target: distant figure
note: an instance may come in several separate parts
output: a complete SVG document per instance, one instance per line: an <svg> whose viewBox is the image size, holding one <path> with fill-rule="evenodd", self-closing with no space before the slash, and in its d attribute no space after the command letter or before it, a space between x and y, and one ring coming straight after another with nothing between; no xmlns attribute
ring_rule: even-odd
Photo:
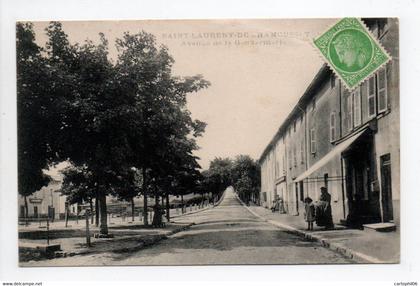
<svg viewBox="0 0 420 286"><path fill-rule="evenodd" d="M315 204L314 206L313 201L310 197L306 197L304 200L305 206L305 212L304 214L305 220L308 224L307 230L313 230L313 223L315 220Z"/></svg>
<svg viewBox="0 0 420 286"><path fill-rule="evenodd" d="M282 198L279 198L278 201L279 208L279 212L282 214L286 213L284 205L284 202Z"/></svg>
<svg viewBox="0 0 420 286"><path fill-rule="evenodd" d="M321 187L321 194L319 200L319 202L316 207L316 222L318 226L325 226L326 229L330 229L333 228L332 212L331 205L331 195L330 195L325 187Z"/></svg>
<svg viewBox="0 0 420 286"><path fill-rule="evenodd" d="M157 228L158 227L165 227L165 223L163 222L162 217L164 214L163 208L161 207L159 203L159 199L158 200L157 198L156 203L154 207L153 206L154 212L152 223L152 226Z"/></svg>
<svg viewBox="0 0 420 286"><path fill-rule="evenodd" d="M271 211L274 212L278 210L279 210L279 203L277 199L276 199L274 200L273 200L272 204Z"/></svg>
<svg viewBox="0 0 420 286"><path fill-rule="evenodd" d="M283 214L284 213L285 213L283 200L280 198L275 199L277 200L273 200L273 206L271 208L272 212L274 212L278 211Z"/></svg>

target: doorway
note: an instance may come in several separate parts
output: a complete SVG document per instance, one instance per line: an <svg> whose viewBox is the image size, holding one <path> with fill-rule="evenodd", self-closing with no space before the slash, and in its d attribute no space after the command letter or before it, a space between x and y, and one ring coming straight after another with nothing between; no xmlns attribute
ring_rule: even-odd
<svg viewBox="0 0 420 286"><path fill-rule="evenodd" d="M343 155L345 162L345 174L346 194L348 202L348 207L349 211L346 220L348 225L358 228L367 223L376 223L381 221L380 205L379 200L379 190L377 187L377 183L376 176L374 172L375 168L375 162L373 154L372 136L364 136L359 140L348 150Z"/></svg>
<svg viewBox="0 0 420 286"><path fill-rule="evenodd" d="M38 218L38 206L34 206L34 218Z"/></svg>
<svg viewBox="0 0 420 286"><path fill-rule="evenodd" d="M380 157L381 171L381 193L382 197L381 201L382 203L382 214L383 222L388 222L393 220L392 192L391 169L391 158L389 153Z"/></svg>

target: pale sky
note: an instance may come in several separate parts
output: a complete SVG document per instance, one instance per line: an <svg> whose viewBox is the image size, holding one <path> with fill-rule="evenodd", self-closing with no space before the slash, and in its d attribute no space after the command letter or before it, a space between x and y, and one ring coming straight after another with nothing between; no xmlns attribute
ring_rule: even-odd
<svg viewBox="0 0 420 286"><path fill-rule="evenodd" d="M201 74L212 84L209 88L188 96L188 106L193 118L204 121L208 124L203 137L198 139L200 149L195 154L201 158L200 163L205 170L214 157L233 157L240 154L247 154L257 160L282 122L287 116L322 64L322 60L311 44L311 39L324 31L337 20L333 19L290 19L288 20L179 20L157 21L103 21L81 22L63 22L63 27L72 43L81 42L88 38L96 43L99 38L98 33L103 32L109 41L111 58L115 58L116 52L114 45L114 39L123 37L123 32L135 33L142 30L154 34L158 42L166 45L175 60L174 73L181 76ZM35 25L37 40L42 46L46 39L44 31L47 23L38 21Z"/></svg>

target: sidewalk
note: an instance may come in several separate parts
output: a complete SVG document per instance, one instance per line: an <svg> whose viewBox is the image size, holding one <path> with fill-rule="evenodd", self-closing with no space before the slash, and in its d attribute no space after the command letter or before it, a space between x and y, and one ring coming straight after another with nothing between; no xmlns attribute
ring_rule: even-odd
<svg viewBox="0 0 420 286"><path fill-rule="evenodd" d="M268 209L254 205L248 206L244 205L251 213L265 221L311 240L320 241L322 245L353 259L361 263L399 263L400 259L400 234L398 229L394 232L382 233L373 231L352 229L346 228L338 225L335 229L326 231L321 228L314 225L314 230L310 231L306 230L307 224L301 216L292 216L287 214L273 213Z"/></svg>
<svg viewBox="0 0 420 286"><path fill-rule="evenodd" d="M65 220L56 220L53 222L49 221L49 230L71 230L80 229L85 230L85 217L81 215L78 221L74 219L68 221L68 227L65 227ZM123 217L121 216L115 217L108 217L108 226L112 227L116 225L124 225L129 226L135 224L143 224L143 217L135 216L133 222L131 215ZM210 209L217 205L208 204L203 207L196 205L188 206L185 208L186 212L182 214L180 208L170 210L171 220L176 218ZM47 225L46 219L41 221L33 221L26 225L22 223L18 225L19 233L24 232L29 232L46 231ZM98 228L94 225L90 224L91 231L98 231ZM149 222L151 222L153 216L153 212L149 212ZM89 222L91 221L89 218Z"/></svg>
<svg viewBox="0 0 420 286"><path fill-rule="evenodd" d="M61 251L46 255L35 250L37 246L45 246L47 243L47 230L33 227L29 227L25 230L19 229L19 257L20 263L32 260L40 260L48 258L61 257L107 252L114 252L118 253L136 251L165 239L169 236L176 233L187 229L193 225L192 223L167 223L166 228L159 228L145 227L142 222L137 221L129 224L127 222L118 224L109 225L109 233L115 236L112 238L94 238L93 234L99 231L97 227L90 225L91 247L87 247L84 222L72 227L65 228L60 224L56 224L48 233L50 245L59 244L61 247Z"/></svg>
<svg viewBox="0 0 420 286"><path fill-rule="evenodd" d="M186 212L182 214L180 209L177 210L171 209L171 222L167 222L165 228L154 228L150 226L145 227L141 218L136 217L134 222L131 217L114 217L108 220L108 225L109 233L114 236L111 238L94 238L93 234L99 232L99 228L89 223L90 233L91 247L87 247L86 242L86 226L85 219L80 218L78 222L69 220L67 228L64 221L56 221L49 224L49 230L47 234L46 222L33 222L28 225L19 225L19 258L21 266L25 266L25 262L32 260L39 260L53 258L109 252L120 253L137 251L167 238L171 235L187 229L193 225L193 222L178 222L173 220L185 216L212 209L222 202L223 196L214 205L210 204L200 207L197 205L187 207ZM61 250L50 253L43 251L47 245L47 238L49 238L49 246L60 245Z"/></svg>

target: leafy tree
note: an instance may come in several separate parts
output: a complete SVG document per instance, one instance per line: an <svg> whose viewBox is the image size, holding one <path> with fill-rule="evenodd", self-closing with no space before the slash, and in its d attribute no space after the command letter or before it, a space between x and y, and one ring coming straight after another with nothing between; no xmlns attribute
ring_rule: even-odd
<svg viewBox="0 0 420 286"><path fill-rule="evenodd" d="M232 184L231 177L232 160L228 158L216 158L210 162L209 170L210 184L212 187L212 192L216 195L217 199L223 191Z"/></svg>
<svg viewBox="0 0 420 286"><path fill-rule="evenodd" d="M189 112L186 108L186 96L208 86L209 82L205 81L200 75L191 77L179 78L172 75L173 58L169 54L167 48L163 46L157 47L154 36L145 32L134 34L125 33L123 38L116 41L119 54L116 66L119 90L123 92L122 96L134 99L132 106L135 110L139 120L134 121L139 123L134 132L129 136L128 140L133 143L133 165L139 169L143 170L143 184L142 191L144 198L144 209L147 209L148 184L151 184L155 197L159 196L163 186L167 188L171 183L164 179L170 176L175 177L176 171L169 171L177 165L176 161L185 156L197 148L194 138L201 135L205 126L204 122L192 120ZM147 213L145 212L144 221L147 225Z"/></svg>
<svg viewBox="0 0 420 286"><path fill-rule="evenodd" d="M231 176L233 185L240 198L247 202L252 199L257 199L259 192L260 176L260 172L258 164L248 155L240 155L235 158L232 167L232 171Z"/></svg>
<svg viewBox="0 0 420 286"><path fill-rule="evenodd" d="M52 22L47 28L48 41L46 46L47 60L55 75L52 81L48 83L51 87L50 96L55 99L50 112L56 112L55 117L58 126L54 126L51 147L57 153L57 160L63 160L67 159L76 167L86 167L91 174L94 191L98 198L100 215L100 231L103 235L108 233L107 220L106 195L121 185L123 171L129 168L128 160L131 154L131 149L125 135L130 131L131 126L126 124L127 114L131 112L131 104L122 98L117 98L115 92L115 72L112 64L108 58L107 45L106 39L101 34L101 42L98 46L88 41L81 45L71 45L60 23Z"/></svg>
<svg viewBox="0 0 420 286"><path fill-rule="evenodd" d="M62 171L61 171L64 176L62 185L61 190L61 194L66 196L67 205L76 203L80 204L85 203L89 203L91 209L93 212L93 199L96 199L95 204L95 222L97 226L99 224L98 201L97 202L96 181L94 175L87 167L86 165L77 167L71 165L67 167ZM93 215L91 219L92 219L91 223L93 223ZM68 211L66 208L66 212Z"/></svg>
<svg viewBox="0 0 420 286"><path fill-rule="evenodd" d="M215 197L219 197L222 192L230 185L234 187L240 198L247 202L252 199L257 199L259 195L260 173L258 164L248 155L239 155L233 160L229 158L216 158L210 162L210 166L209 169L202 172L202 179L200 188L204 191L205 190L212 192Z"/></svg>
<svg viewBox="0 0 420 286"><path fill-rule="evenodd" d="M134 198L140 195L140 188L142 185L143 179L141 170L139 170L132 166L129 173L128 171L123 179L124 184L122 186L115 194L120 200L124 200L131 203L131 207L132 221L134 221L135 209Z"/></svg>
<svg viewBox="0 0 420 286"><path fill-rule="evenodd" d="M17 97L18 151L18 176L19 194L25 197L25 218L28 214L28 210L27 197L49 183L50 177L44 174L43 169L47 168L51 154L51 150L48 144L49 124L46 124L47 111L50 105L49 99L46 95L49 89L41 83L49 79L49 74L45 60L41 56L42 49L35 42L35 34L33 30L33 25L29 23L18 23L16 28L17 74Z"/></svg>
<svg viewBox="0 0 420 286"><path fill-rule="evenodd" d="M31 25L18 26L18 66L21 71L18 75L19 95L19 154L20 190L23 194L33 192L46 182L42 171L48 164L68 160L74 168L67 172L64 192L68 192L70 201L90 199L94 193L99 203L101 234L108 234L106 196L111 193L124 200L132 198L140 192L144 195L144 208L147 209L147 196L153 191L156 197L161 195L165 187L175 185L176 180L185 188L184 181L188 181L197 174L198 165L192 152L198 148L194 139L204 132L205 123L192 119L186 107L186 96L210 85L200 75L181 78L172 75L173 60L165 46L157 47L153 35L143 32L132 35L128 33L116 41L119 54L114 65L108 57L108 40L100 33L100 43L96 45L89 41L82 44L71 44L60 22L51 22L46 29L48 40L43 51L34 44L34 35ZM141 171L142 186L135 185L130 171L133 167ZM36 88L26 88L28 84L38 84ZM144 223L148 224L146 211ZM31 59L31 64L26 63L27 59ZM32 63L34 56L37 64Z"/></svg>

